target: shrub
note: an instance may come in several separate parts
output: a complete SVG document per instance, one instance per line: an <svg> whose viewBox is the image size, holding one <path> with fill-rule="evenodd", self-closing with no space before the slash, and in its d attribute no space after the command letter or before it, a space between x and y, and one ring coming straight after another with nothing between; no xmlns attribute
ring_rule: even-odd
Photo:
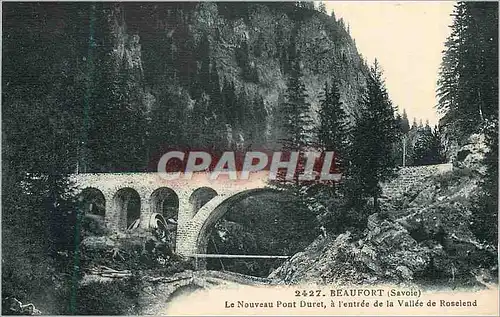
<svg viewBox="0 0 500 317"><path fill-rule="evenodd" d="M75 314L90 315L126 315L137 314L139 306L138 302L140 286L140 280L135 277L128 279L109 282L97 282L81 286L78 290L76 296L76 309Z"/></svg>

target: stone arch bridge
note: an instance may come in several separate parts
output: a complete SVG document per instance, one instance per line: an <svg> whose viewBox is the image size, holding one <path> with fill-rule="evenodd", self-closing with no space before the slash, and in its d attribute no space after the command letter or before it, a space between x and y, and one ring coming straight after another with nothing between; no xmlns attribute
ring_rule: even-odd
<svg viewBox="0 0 500 317"><path fill-rule="evenodd" d="M208 173L195 173L191 179L165 180L157 173L91 173L75 174L71 177L85 202L85 213L89 212L101 218L109 230L116 232L125 232L135 226L146 230L151 229L151 215L160 213L166 220L176 224L176 253L182 256L192 256L198 253L206 253L208 231L212 225L226 213L234 203L251 196L270 193L275 190L266 186L265 177L250 177L250 180L230 180L226 179L210 180Z"/></svg>
<svg viewBox="0 0 500 317"><path fill-rule="evenodd" d="M111 173L77 174L71 176L87 202L86 212L90 212L102 218L107 228L116 232L125 231L129 228L136 226L147 230L151 228L151 218L153 214L162 214L164 219L169 219L177 225L175 237L176 243L176 253L183 256L191 256L201 253L206 253L208 233L212 225L226 213L232 205L248 197L268 193L275 190L266 186L267 174L255 175L248 180L230 180L226 179L210 180L208 173L196 173L191 179L165 180L157 173ZM383 184L384 193L391 195L401 193L412 185L432 175L443 173L451 170L451 164L436 165L404 168L399 172L399 177L387 184Z"/></svg>

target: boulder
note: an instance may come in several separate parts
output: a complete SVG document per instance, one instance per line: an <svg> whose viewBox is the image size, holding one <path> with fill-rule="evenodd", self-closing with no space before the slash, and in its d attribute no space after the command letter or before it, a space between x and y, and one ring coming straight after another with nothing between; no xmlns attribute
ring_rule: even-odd
<svg viewBox="0 0 500 317"><path fill-rule="evenodd" d="M438 187L434 184L430 185L432 186L425 186L421 191L417 193L415 198L410 202L408 206L411 207L421 206L425 206L429 204L435 200L436 193L438 192Z"/></svg>
<svg viewBox="0 0 500 317"><path fill-rule="evenodd" d="M316 242L303 252L297 254L272 273L269 277L282 280L285 284L291 284L305 282L328 283L375 283L383 280L390 281L411 281L415 273L419 274L426 269L429 261L427 248L420 247L403 226L395 222L382 218L377 213L368 217L368 228L361 239L355 240L349 231L334 238L322 240L327 247Z"/></svg>
<svg viewBox="0 0 500 317"><path fill-rule="evenodd" d="M472 134L468 139L465 145L461 146L453 160L453 166L457 168L466 168L478 171L479 173L484 174L486 171L483 161L485 155L489 150L485 138L485 134Z"/></svg>

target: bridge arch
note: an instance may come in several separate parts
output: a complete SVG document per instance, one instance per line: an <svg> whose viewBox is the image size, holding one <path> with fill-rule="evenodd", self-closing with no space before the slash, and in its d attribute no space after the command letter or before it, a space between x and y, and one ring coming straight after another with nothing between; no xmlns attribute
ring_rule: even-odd
<svg viewBox="0 0 500 317"><path fill-rule="evenodd" d="M150 197L150 207L152 213L158 213L162 215L167 222L169 219L177 221L178 217L179 207L179 197L173 189L166 187L160 187L153 192Z"/></svg>
<svg viewBox="0 0 500 317"><path fill-rule="evenodd" d="M217 191L209 187L200 187L193 191L189 198L189 201L191 216L193 216L206 204L211 200L218 195Z"/></svg>
<svg viewBox="0 0 500 317"><path fill-rule="evenodd" d="M178 244L178 253L182 255L189 255L206 253L209 235L209 232L215 223L220 219L237 203L247 198L256 196L280 193L286 194L283 191L272 188L257 188L245 190L230 196L217 196L204 205L193 218L189 226L190 228L184 232L182 242Z"/></svg>
<svg viewBox="0 0 500 317"><path fill-rule="evenodd" d="M100 217L104 220L106 208L106 202L105 197L101 190L93 187L85 187L79 194L79 200L81 204L82 209L85 214L92 214Z"/></svg>
<svg viewBox="0 0 500 317"><path fill-rule="evenodd" d="M139 193L134 189L130 187L125 187L118 190L115 194L113 198L114 212L117 218L118 229L124 230L128 228L135 221L140 218L141 204L141 199Z"/></svg>

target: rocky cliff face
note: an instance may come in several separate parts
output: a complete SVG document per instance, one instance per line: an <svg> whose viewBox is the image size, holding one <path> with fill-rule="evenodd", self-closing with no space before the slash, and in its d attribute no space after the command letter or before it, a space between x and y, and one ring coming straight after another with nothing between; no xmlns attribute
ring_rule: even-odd
<svg viewBox="0 0 500 317"><path fill-rule="evenodd" d="M204 71L203 59L208 57L211 67L215 67L220 79L233 82L237 91L243 90L250 96L262 96L268 113L268 137L273 134L273 122L272 115L284 98L290 47L295 42L300 59L313 116L318 105L325 82L334 80L338 82L342 98L348 113L354 113L362 91L366 84L367 68L354 43L340 22L322 13L286 3L273 4L255 3L229 4L204 2L183 4L116 4L107 12L108 21L112 35L113 55L117 66L132 72L136 87L140 87L143 104L150 113L158 104L162 91L168 90L182 96L190 108L194 106L193 86L204 84L196 82Z"/></svg>
<svg viewBox="0 0 500 317"><path fill-rule="evenodd" d="M473 233L475 224L473 219L474 201L481 192L480 183L480 176L485 170L475 158L482 153L481 148L475 150L464 145L462 152L467 151L461 165L456 165L453 170L441 174L431 175L409 187L401 195L382 203L382 212L369 215L367 230L356 236L348 232L339 235L320 237L302 252L298 253L269 276L285 284L291 284L308 282L345 284L411 283L423 284L441 280L454 286L461 285L487 287L497 279L496 247L480 242Z"/></svg>
<svg viewBox="0 0 500 317"><path fill-rule="evenodd" d="M207 2L127 3L53 3L41 6L29 3L8 5L3 12L5 29L3 33L5 102L9 113L22 112L15 105L21 101L31 108L29 116L37 117L50 115L58 124L71 127L73 137L62 152L70 152L76 169L91 171L126 171L150 170L156 168L155 160L165 152L165 148L206 148L212 145L218 149L279 148L281 107L286 100L285 91L292 64L299 63L311 108L311 116L317 118L316 111L326 81L337 81L347 114L355 112L368 75L367 67L342 22L321 12L292 3L213 3Z"/></svg>

